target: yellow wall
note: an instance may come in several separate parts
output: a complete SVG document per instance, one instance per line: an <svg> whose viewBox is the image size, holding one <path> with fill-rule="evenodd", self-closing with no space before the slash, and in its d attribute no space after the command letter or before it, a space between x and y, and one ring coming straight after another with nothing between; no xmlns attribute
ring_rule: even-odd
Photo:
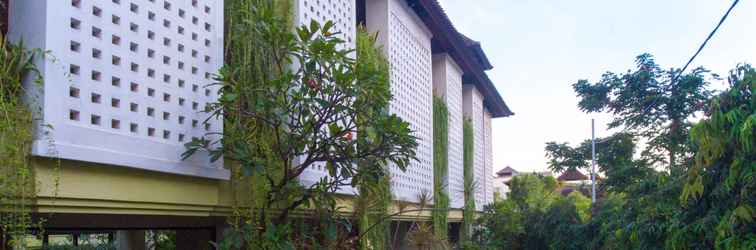
<svg viewBox="0 0 756 250"><path fill-rule="evenodd" d="M37 210L41 213L80 213L103 214L175 215L196 216L218 216L229 215L233 199L229 181L223 181L153 172L129 168L74 161L61 160L59 165L55 160L37 158L35 164L38 191ZM430 219L430 212L426 211L419 213L406 213L396 217L400 220ZM351 213L352 200L346 196L339 199L340 207L345 207L344 214ZM449 222L461 221L462 217L461 211L450 211ZM404 211L419 209L415 204L404 205ZM395 213L399 211L399 206L395 204L392 210Z"/></svg>

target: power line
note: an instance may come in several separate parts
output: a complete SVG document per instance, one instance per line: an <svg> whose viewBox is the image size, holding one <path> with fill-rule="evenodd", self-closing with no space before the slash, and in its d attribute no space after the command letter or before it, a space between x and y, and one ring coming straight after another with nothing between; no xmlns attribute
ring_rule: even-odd
<svg viewBox="0 0 756 250"><path fill-rule="evenodd" d="M684 66L675 76L671 81L670 85L665 86L664 92L669 91L669 89L702 51L708 43L728 17L734 8L739 2L739 0L734 0L732 4L729 8L721 18L713 30L709 34L697 50L691 57ZM643 114L649 111L651 107L653 107L658 99L655 99L644 109ZM633 126L626 127L619 133L625 133L632 129L636 127L636 125L631 125ZM598 141L599 144L605 142L609 139L607 137L606 139Z"/></svg>

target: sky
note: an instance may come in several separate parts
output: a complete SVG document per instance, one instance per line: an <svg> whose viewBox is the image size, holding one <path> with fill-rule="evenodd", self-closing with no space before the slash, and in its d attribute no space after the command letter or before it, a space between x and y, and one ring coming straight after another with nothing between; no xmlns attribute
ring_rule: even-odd
<svg viewBox="0 0 756 250"><path fill-rule="evenodd" d="M577 107L578 99L570 86L582 78L595 83L605 71L622 72L632 68L635 56L647 52L652 54L663 68L682 68L733 2L727 0L463 0L439 0L458 30L481 43L495 69L487 72L515 116L493 120L494 172L509 165L520 171L546 171L547 161L544 150L545 143L551 141L577 143L590 138L590 119L596 118L597 137L610 135L605 126L612 118L607 114L584 114ZM703 66L724 76L740 62L756 63L756 1L744 0L738 4L720 29L690 67ZM713 83L713 88L721 89L726 86L724 81Z"/></svg>

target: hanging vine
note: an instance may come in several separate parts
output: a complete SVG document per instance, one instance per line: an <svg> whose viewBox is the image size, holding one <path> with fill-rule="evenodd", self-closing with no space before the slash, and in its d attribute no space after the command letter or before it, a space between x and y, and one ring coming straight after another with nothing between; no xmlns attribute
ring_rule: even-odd
<svg viewBox="0 0 756 250"><path fill-rule="evenodd" d="M447 190L448 184L446 180L448 179L448 110L446 105L442 99L434 96L433 105L434 109L433 118L434 125L433 129L434 133L434 156L433 160L434 172L434 209L432 213L434 232L438 237L447 238L448 228L448 219L449 198Z"/></svg>
<svg viewBox="0 0 756 250"><path fill-rule="evenodd" d="M3 245L19 248L24 246L24 236L33 225L31 215L33 202L37 194L31 156L31 148L34 138L33 124L34 116L28 107L22 100L28 94L23 85L26 78L39 75L32 59L39 53L27 50L20 44L13 44L9 42L0 34L0 230L0 237L3 233L10 238L1 237Z"/></svg>
<svg viewBox="0 0 756 250"><path fill-rule="evenodd" d="M469 119L465 119L463 123L463 160L464 190L464 200L463 223L461 235L462 243L471 239L472 226L474 222L475 204L474 189L475 191L474 174L473 176L474 168L473 164L474 150L474 136L472 124Z"/></svg>
<svg viewBox="0 0 756 250"><path fill-rule="evenodd" d="M388 214L392 203L391 186L388 172L376 179L365 179L358 185L360 193L355 200L355 212L359 221L360 234L365 234L360 240L360 248L366 250L389 248L390 228L390 222L384 219ZM358 81L367 78L374 78L375 86L379 91L381 95L390 96L389 62L384 55L382 50L377 46L375 37L370 34L364 27L359 27L357 33L356 46L357 59L356 64ZM388 101L363 111L358 119L371 119L374 114L387 111ZM371 98L368 96L361 96L357 98ZM363 162L363 164L374 164L369 162Z"/></svg>

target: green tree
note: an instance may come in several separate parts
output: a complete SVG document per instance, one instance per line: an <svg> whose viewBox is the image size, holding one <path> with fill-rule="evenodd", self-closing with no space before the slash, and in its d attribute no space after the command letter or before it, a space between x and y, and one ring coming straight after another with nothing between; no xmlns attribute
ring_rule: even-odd
<svg viewBox="0 0 756 250"><path fill-rule="evenodd" d="M385 177L389 164L403 171L414 158L417 143L407 122L384 110L391 98L385 84L385 75L369 75L379 69L369 69L380 65L363 64L353 50L345 48L346 44L333 29L335 24L329 21L322 25L316 22L293 29L291 25L291 1L243 0L226 3L227 44L228 58L217 78L221 96L218 102L210 105L207 111L212 115L224 118L223 139L214 142L201 137L188 144L185 158L200 150L209 151L214 160L224 158L232 171L233 181L237 186L252 185L244 189L252 199L239 207L250 207L241 211L234 230L225 238L229 240L221 244L221 248L238 248L245 245L254 249L294 249L293 240L304 247L351 248L340 228L349 228L347 220L338 218L335 192L344 187L356 187L369 180L376 180ZM311 234L295 235L292 231L291 212L307 208L316 222L312 223ZM318 166L324 168L329 174L312 184L299 183L299 179L305 171Z"/></svg>
<svg viewBox="0 0 756 250"><path fill-rule="evenodd" d="M636 58L636 68L620 74L609 72L605 73L598 82L592 84L585 80L580 80L572 86L580 99L578 107L585 112L607 112L615 116L614 120L608 124L608 128L624 128L628 131L648 139L647 146L642 153L651 164L667 164L669 170L680 172L693 153L688 140L688 135L691 124L690 119L703 110L704 104L711 96L711 91L706 89L710 79L718 76L703 68L697 68L685 74L678 69L663 70L650 54L642 54Z"/></svg>
<svg viewBox="0 0 756 250"><path fill-rule="evenodd" d="M666 245L671 249L705 248L728 249L756 249L756 191L756 110L756 70L749 65L739 65L728 77L730 88L713 99L706 110L707 117L695 125L691 131L691 140L697 149L694 163L687 173L687 177L680 200L682 204L679 224L675 229Z"/></svg>

